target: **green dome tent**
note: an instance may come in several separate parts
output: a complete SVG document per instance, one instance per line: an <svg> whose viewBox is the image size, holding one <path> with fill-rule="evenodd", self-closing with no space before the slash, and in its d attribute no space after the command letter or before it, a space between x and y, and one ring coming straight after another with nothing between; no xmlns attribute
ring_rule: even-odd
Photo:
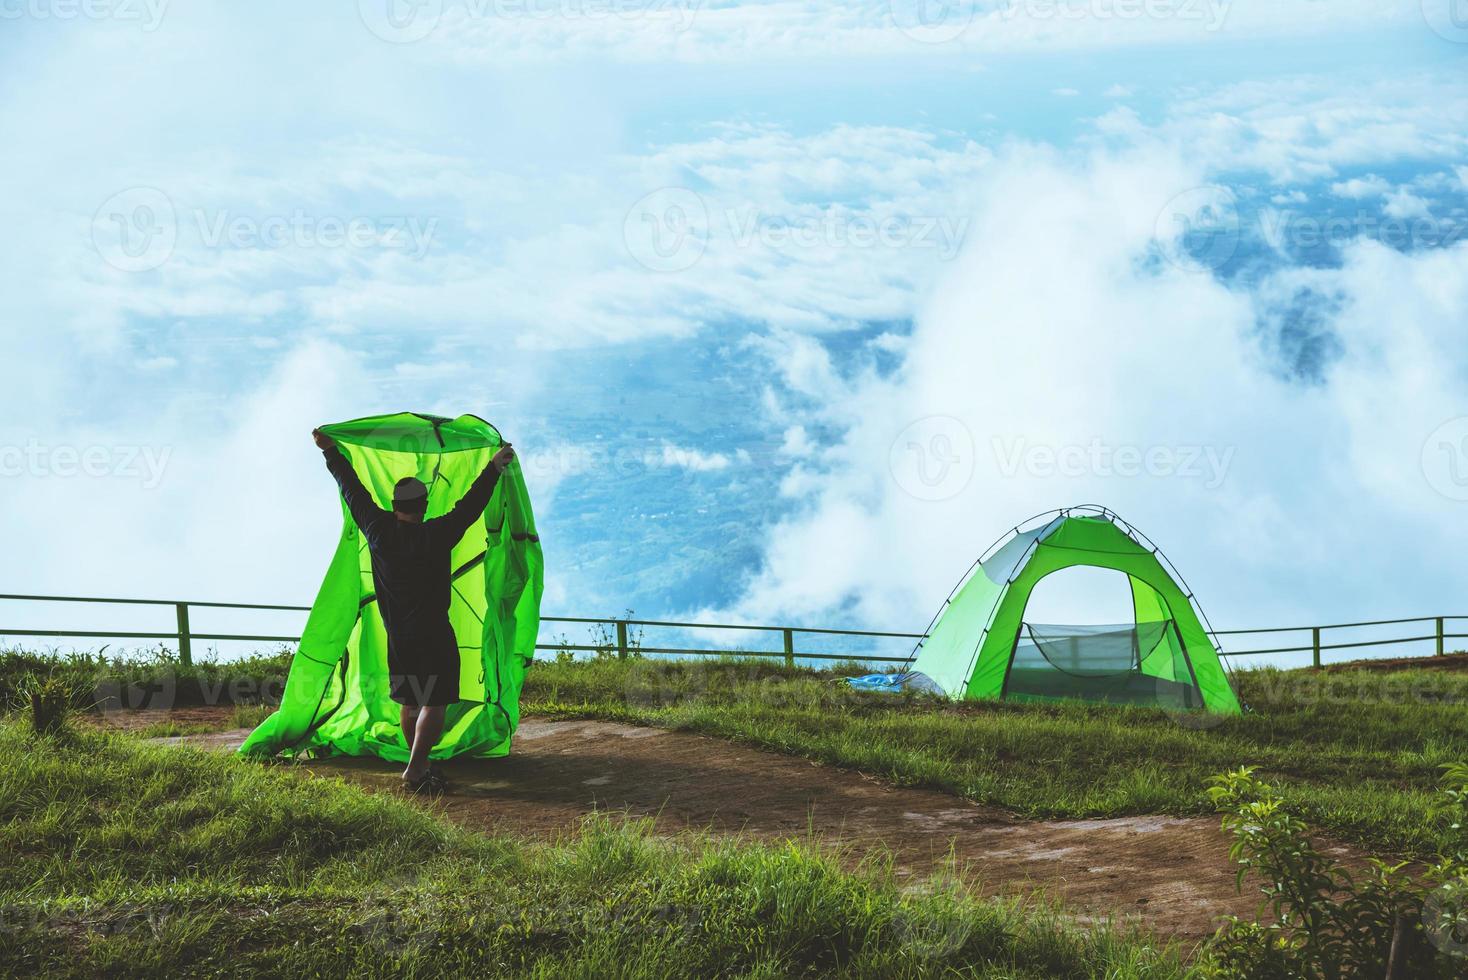
<svg viewBox="0 0 1468 980"><path fill-rule="evenodd" d="M519 696L525 672L534 655L543 587L543 558L520 465L516 460L504 472L485 511L466 533L452 554L453 590L449 615L461 652L460 701L448 709L444 734L431 757L505 755L518 722ZM291 664L281 706L250 735L238 751L247 756L308 753L372 755L395 761L405 761L409 754L399 726L399 706L389 698L385 631L375 600L368 545L343 502L344 528ZM494 426L470 414L454 419L411 413L400 413L323 426L382 507L390 509L393 485L404 476L415 476L429 486L428 519L447 512L484 468L504 441ZM323 484L331 485L323 467Z"/></svg>
<svg viewBox="0 0 1468 980"><path fill-rule="evenodd" d="M918 647L912 664L919 686L935 687L952 698L992 698L1021 701L1085 700L1237 714L1241 710L1211 638L1190 595L1179 585L1174 568L1144 536L1105 508L1087 506L1050 512L1015 528L978 561L951 594ZM1131 624L1091 627L1041 625L1026 622L1025 613L1032 591L1045 576L1074 566L1113 569L1129 577L1134 616Z"/></svg>

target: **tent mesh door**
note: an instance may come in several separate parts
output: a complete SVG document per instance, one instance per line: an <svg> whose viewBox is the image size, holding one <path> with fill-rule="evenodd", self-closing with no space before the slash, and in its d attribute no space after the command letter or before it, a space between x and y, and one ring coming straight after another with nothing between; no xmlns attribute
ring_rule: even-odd
<svg viewBox="0 0 1468 980"><path fill-rule="evenodd" d="M1204 706L1172 620L1113 626L1064 626L1027 624L1022 625L1005 687L1005 698L1016 700L1074 700L1154 706L1183 711Z"/></svg>

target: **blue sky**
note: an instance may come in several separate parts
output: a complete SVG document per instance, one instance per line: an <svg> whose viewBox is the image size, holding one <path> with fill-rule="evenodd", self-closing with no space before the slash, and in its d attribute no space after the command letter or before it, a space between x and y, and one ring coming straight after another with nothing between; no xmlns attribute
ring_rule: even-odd
<svg viewBox="0 0 1468 980"><path fill-rule="evenodd" d="M1008 526L1047 507L1105 501L1162 543L1221 626L1424 614L1463 610L1468 514L1468 9L1459 1L1004 0L970 4L525 0L338 5L103 2L83 13L57 0L26 0L0 10L0 172L8 186L0 244L1 496L11 548L0 590L308 602L335 540L338 509L306 434L315 423L401 409L488 416L521 447L547 545L547 612L727 617L902 629L920 628L970 560ZM1056 612L1105 619L1104 607Z"/></svg>

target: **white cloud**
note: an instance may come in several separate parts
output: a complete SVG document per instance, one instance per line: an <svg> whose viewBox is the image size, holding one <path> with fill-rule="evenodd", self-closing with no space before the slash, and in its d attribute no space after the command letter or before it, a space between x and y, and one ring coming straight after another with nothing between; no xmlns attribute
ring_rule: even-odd
<svg viewBox="0 0 1468 980"><path fill-rule="evenodd" d="M1206 180L1176 153L1157 147L1072 161L1043 148L1014 148L997 162L964 255L917 321L904 362L894 378L785 378L792 390L826 390L820 420L846 433L817 474L805 469L784 488L800 502L797 512L771 533L763 568L730 612L755 619L823 618L852 607L871 626L919 626L975 556L1007 527L1047 507L1099 500L1145 529L1178 562L1219 626L1351 617L1367 606L1386 615L1449 607L1464 584L1454 559L1468 542L1458 505L1441 494L1421 468L1425 441L1443 421L1468 412L1461 394L1468 367L1455 333L1468 312L1468 247L1410 257L1367 242L1347 248L1344 268L1283 271L1249 292L1232 290L1205 273L1144 265L1157 214L1172 195ZM1317 388L1286 382L1258 342L1258 318L1297 300L1302 291L1340 299L1334 325L1344 350ZM893 469L888 449L911 422L958 419L915 440L919 448L960 452L972 438L971 480L955 482L951 498L930 503L906 469ZM1133 476L1088 454L1097 443L1108 453L1162 451L1158 467ZM1434 547L1397 553L1386 542L1429 539ZM1079 471L1054 466L1073 449Z"/></svg>
<svg viewBox="0 0 1468 980"><path fill-rule="evenodd" d="M1403 187L1389 193L1383 210L1387 217L1398 219L1428 218L1431 214L1427 201L1413 193L1410 189Z"/></svg>
<svg viewBox="0 0 1468 980"><path fill-rule="evenodd" d="M1068 98L1077 97L1081 95L1080 91L1074 88L1068 87L1063 87L1053 90L1053 94L1060 97Z"/></svg>
<svg viewBox="0 0 1468 980"><path fill-rule="evenodd" d="M665 467L683 469L695 472L709 472L727 469L731 464L730 458L724 453L709 453L693 448L678 446L668 441L663 441L658 463Z"/></svg>
<svg viewBox="0 0 1468 980"><path fill-rule="evenodd" d="M752 0L706 3L654 3L610 15L608 7L591 2L562 8L562 16L494 17L495 7L449 7L417 46L426 58L514 64L595 60L698 63L755 62L805 58L852 60L907 58L927 60L1019 51L1116 48L1156 44L1203 44L1221 37L1264 38L1313 37L1326 30L1350 33L1368 27L1377 31L1420 26L1420 13L1406 3L1375 0L1340 0L1323 19L1318 4L1307 0L1278 0L1269 4L1235 4L1222 0L1159 0L1144 5L1007 0L1003 3L965 2L934 8L915 0L837 6L808 0Z"/></svg>
<svg viewBox="0 0 1468 980"><path fill-rule="evenodd" d="M1364 178L1353 178L1347 181L1332 183L1331 191L1335 196L1359 200L1367 198L1384 196L1392 190L1392 185L1383 178L1374 175L1370 175Z"/></svg>
<svg viewBox="0 0 1468 980"><path fill-rule="evenodd" d="M1262 171L1277 183L1334 179L1341 169L1373 166L1405 160L1458 159L1468 150L1468 81L1460 74L1422 72L1365 80L1315 74L1242 82L1169 103L1165 120L1152 136L1186 146L1200 165L1222 172Z"/></svg>
<svg viewBox="0 0 1468 980"><path fill-rule="evenodd" d="M793 425L785 429L779 451L781 455L793 458L802 458L808 456L814 451L815 447L804 426L798 425Z"/></svg>
<svg viewBox="0 0 1468 980"><path fill-rule="evenodd" d="M1105 97L1115 99L1123 99L1131 97L1134 93L1133 89L1127 86L1119 84L1114 84L1103 92Z"/></svg>

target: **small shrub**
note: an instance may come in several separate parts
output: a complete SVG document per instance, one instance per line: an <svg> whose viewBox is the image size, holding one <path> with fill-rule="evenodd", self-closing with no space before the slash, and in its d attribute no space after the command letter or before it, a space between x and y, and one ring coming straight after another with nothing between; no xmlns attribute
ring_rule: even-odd
<svg viewBox="0 0 1468 980"><path fill-rule="evenodd" d="M1422 876L1411 875L1406 864L1371 859L1364 874L1356 874L1318 851L1308 837L1306 826L1274 788L1255 777L1251 766L1213 778L1207 794L1224 814L1223 827L1235 837L1229 856L1239 864L1239 887L1251 871L1260 878L1265 907L1275 918L1269 926L1231 918L1215 938L1212 948L1226 976L1333 980L1355 977L1419 978L1460 977L1468 967L1468 843L1468 765L1447 766L1430 818L1448 823L1453 844Z"/></svg>
<svg viewBox="0 0 1468 980"><path fill-rule="evenodd" d="M32 733L37 735L52 736L62 733L66 729L73 693L72 686L58 676L33 677L24 689L29 702Z"/></svg>

